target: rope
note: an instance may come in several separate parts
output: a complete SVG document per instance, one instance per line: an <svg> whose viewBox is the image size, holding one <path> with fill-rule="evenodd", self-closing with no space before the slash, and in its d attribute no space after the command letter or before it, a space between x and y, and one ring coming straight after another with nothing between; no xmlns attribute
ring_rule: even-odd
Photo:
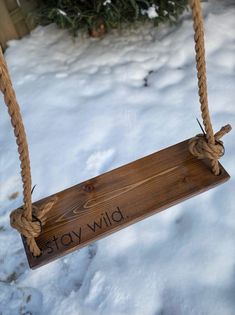
<svg viewBox="0 0 235 315"><path fill-rule="evenodd" d="M212 171L216 176L220 174L219 162L218 161L220 157L224 154L224 150L223 143L220 139L222 137L232 129L230 125L223 126L220 131L214 135L214 134L210 117L208 102L207 87L206 67L205 56L204 33L202 11L201 7L200 0L190 0L190 5L191 5L195 35L194 34L196 57L196 62L198 82L198 88L199 98L201 106L201 114L206 134L200 134L193 138L189 142L189 149L190 153L200 159L209 159L211 163Z"/></svg>
<svg viewBox="0 0 235 315"><path fill-rule="evenodd" d="M19 231L26 238L29 249L34 256L39 256L41 252L35 240L40 235L42 227L46 223L47 214L56 202L57 198L51 199L47 204L40 208L32 207L31 190L31 178L29 154L27 140L18 102L12 85L7 66L0 47L0 89L3 94L8 111L11 118L11 122L13 127L19 154L23 187L23 198L24 206L12 212L10 216L11 226ZM197 73L198 79L199 97L201 105L201 112L206 134L200 134L190 140L189 145L189 149L192 154L200 159L208 159L211 161L212 171L216 176L220 173L218 160L224 153L223 143L220 139L231 130L231 126L227 125L214 135L209 112L207 92L206 66L205 61L204 35L202 14L200 0L190 0L194 24Z"/></svg>
<svg viewBox="0 0 235 315"><path fill-rule="evenodd" d="M30 250L34 256L39 256L41 252L36 243L35 238L39 236L41 232L41 222L45 222L45 218L47 213L52 207L55 201L51 201L41 209L36 209L36 206L32 212L31 186L32 188L31 180L31 176L29 154L27 140L18 102L17 102L15 93L13 89L6 62L5 62L1 48L0 49L0 89L3 94L5 103L8 109L17 143L20 162L22 182L23 184L23 198L24 206L12 212L10 217L11 225L23 235L25 236Z"/></svg>

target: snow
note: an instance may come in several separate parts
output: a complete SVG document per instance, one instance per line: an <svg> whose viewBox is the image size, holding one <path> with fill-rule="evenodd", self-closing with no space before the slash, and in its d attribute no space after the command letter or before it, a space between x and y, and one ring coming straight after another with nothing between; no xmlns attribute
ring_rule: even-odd
<svg viewBox="0 0 235 315"><path fill-rule="evenodd" d="M58 30L55 26L39 27L29 36L19 41L11 41L5 54L20 104L29 142L33 182L37 185L32 198L36 200L190 137L200 132L195 118L200 116L197 92L192 24L190 14L186 13L178 25L171 27L163 26L158 30L149 25L121 32L113 31L102 39L93 39L82 35L75 40L68 36L67 31ZM1 97L0 102L0 213L0 315L28 314L75 315L233 315L235 307L235 269L234 160L235 149L233 132L224 138L226 149L222 162L233 178L228 183L178 205L138 223L41 268L32 272L28 267L20 237L9 225L9 212L22 204L22 191L16 145L6 108ZM210 105L215 132L224 124L229 123L235 126L234 88L235 50L235 11L234 0L204 2L209 96ZM20 192L16 199L9 198L16 192Z"/></svg>
<svg viewBox="0 0 235 315"><path fill-rule="evenodd" d="M157 9L155 5L150 6L147 10L143 10L140 12L144 15L147 14L150 19L154 19L154 18L158 17L158 14L156 10Z"/></svg>
<svg viewBox="0 0 235 315"><path fill-rule="evenodd" d="M58 9L57 8L58 13L64 16L67 16L66 12L62 11L64 10Z"/></svg>
<svg viewBox="0 0 235 315"><path fill-rule="evenodd" d="M107 4L111 4L111 0L105 0L103 4L105 7Z"/></svg>

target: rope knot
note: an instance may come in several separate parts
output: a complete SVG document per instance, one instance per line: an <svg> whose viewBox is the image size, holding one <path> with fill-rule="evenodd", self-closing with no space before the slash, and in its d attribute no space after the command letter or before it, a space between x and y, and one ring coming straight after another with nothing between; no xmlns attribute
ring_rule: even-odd
<svg viewBox="0 0 235 315"><path fill-rule="evenodd" d="M35 220L35 221L27 219L24 214L24 209L23 207L15 210L10 214L10 222L12 227L19 231L19 233L23 235L27 238L31 238L31 237L35 238L39 236L41 232L41 226L39 220Z"/></svg>
<svg viewBox="0 0 235 315"><path fill-rule="evenodd" d="M214 135L214 143L209 142L206 136L206 134L199 134L191 139L189 142L189 150L191 154L195 156L199 159L208 159L213 161L217 161L223 156L225 151L223 143L220 139L232 129L230 125L227 125L223 127ZM218 170L214 170L213 172L218 175L219 171Z"/></svg>
<svg viewBox="0 0 235 315"><path fill-rule="evenodd" d="M21 234L25 237L30 250L34 257L41 255L41 251L36 243L35 239L41 234L42 228L46 221L47 215L57 200L57 197L55 197L47 203L40 207L32 206L33 212L32 218L27 218L25 215L25 211L24 207L19 208L11 212L10 217L10 222L11 226L17 230Z"/></svg>
<svg viewBox="0 0 235 315"><path fill-rule="evenodd" d="M199 134L193 138L189 141L189 150L191 154L195 156L199 159L203 159L207 158L211 160L217 159L216 160L220 159L223 155L224 153L224 149L223 142L221 141L217 141L213 144L214 143L208 143L206 136L203 134Z"/></svg>

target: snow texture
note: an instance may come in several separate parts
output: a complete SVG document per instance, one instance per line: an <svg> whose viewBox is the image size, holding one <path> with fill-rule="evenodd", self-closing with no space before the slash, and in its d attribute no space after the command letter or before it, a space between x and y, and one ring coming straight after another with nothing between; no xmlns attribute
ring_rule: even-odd
<svg viewBox="0 0 235 315"><path fill-rule="evenodd" d="M20 104L29 142L33 182L37 185L33 195L34 200L44 197L190 137L200 132L195 118L200 116L197 92L192 23L189 11L176 26L155 29L150 25L120 32L114 31L100 40L81 36L74 41L65 31L59 30L53 25L46 27L39 27L22 40L10 42L5 54ZM28 268L20 237L9 225L9 212L22 204L22 191L16 145L6 108L1 96L0 103L0 277L0 315L29 314L80 315L233 315L235 311L235 203L234 132L225 137L226 154L221 161L233 177L228 183L127 228L94 244L34 271ZM204 2L209 95L210 106L215 132L224 124L229 123L235 126L234 88L235 50L235 9L234 0Z"/></svg>

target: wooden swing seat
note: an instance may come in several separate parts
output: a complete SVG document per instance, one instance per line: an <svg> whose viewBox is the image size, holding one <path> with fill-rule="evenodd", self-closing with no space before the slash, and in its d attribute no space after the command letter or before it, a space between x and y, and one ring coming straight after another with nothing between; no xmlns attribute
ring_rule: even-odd
<svg viewBox="0 0 235 315"><path fill-rule="evenodd" d="M22 237L30 268L36 268L68 253L94 242L103 237L127 226L176 204L190 197L194 196L228 180L229 176L220 164L221 173L217 177L212 173L210 168L204 160L200 160L189 153L188 146L188 140L177 144L91 179L39 201L33 204L39 207L46 203L53 198L57 198L52 210L49 211L47 219L40 235L36 240L41 252L41 256L34 257L27 246L26 239Z"/></svg>

